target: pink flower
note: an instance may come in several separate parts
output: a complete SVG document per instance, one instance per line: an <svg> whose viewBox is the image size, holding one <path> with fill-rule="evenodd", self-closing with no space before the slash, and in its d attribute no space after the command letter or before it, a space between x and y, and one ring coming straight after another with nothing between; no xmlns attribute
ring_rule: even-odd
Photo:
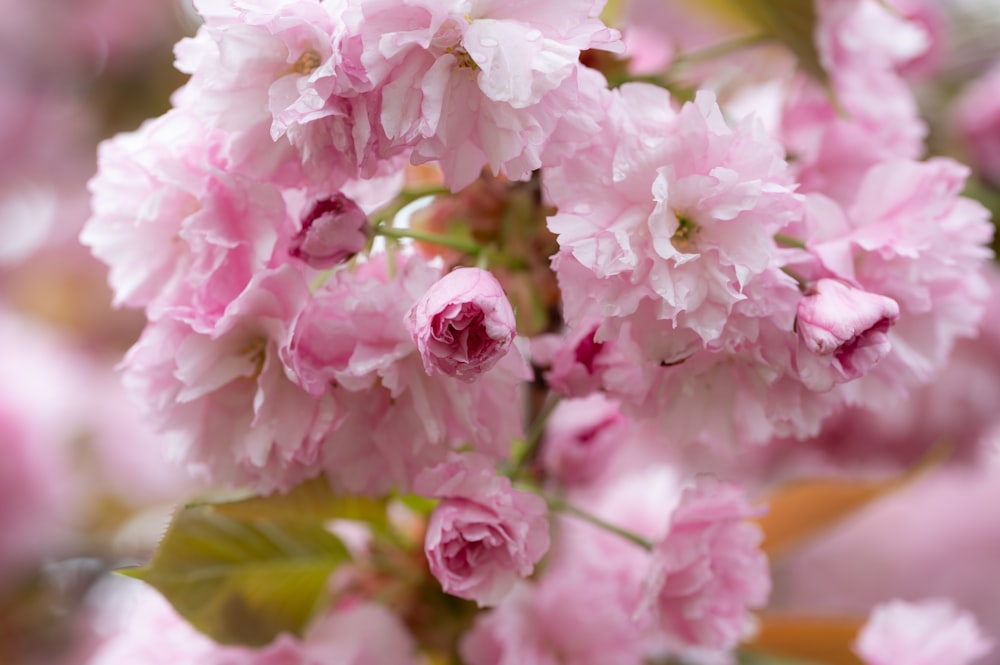
<svg viewBox="0 0 1000 665"><path fill-rule="evenodd" d="M459 378L470 382L493 366L506 354L515 334L515 321L513 311L501 285L489 272L476 268L459 268L440 279L413 305L406 317L407 327L420 353L426 371L429 375L442 374Z"/></svg>
<svg viewBox="0 0 1000 665"><path fill-rule="evenodd" d="M988 245L993 233L987 210L979 203L961 195L969 169L949 159L935 158L922 162L897 160L880 164L866 173L846 214L824 206L811 206L806 224L829 228L832 233L821 241L810 243L810 248L832 274L871 293L882 294L899 304L899 320L887 333L893 349L864 378L842 386L850 402L877 405L896 400L904 388L929 380L945 362L957 339L974 335L990 293L984 272L992 253ZM827 215L841 218L831 223L820 221Z"/></svg>
<svg viewBox="0 0 1000 665"><path fill-rule="evenodd" d="M993 642L984 635L972 614L958 609L949 600L928 600L913 604L898 600L876 606L853 647L867 665L970 665L992 650Z"/></svg>
<svg viewBox="0 0 1000 665"><path fill-rule="evenodd" d="M413 480L423 469L442 462L451 450L468 445L495 460L509 455L510 441L522 435L521 410L523 384L532 375L519 350L505 355L494 367L471 384L446 375L428 376L404 321L407 310L440 278L440 268L410 253L396 255L396 276L389 278L385 255L375 255L352 271L336 270L295 319L281 354L293 379L314 398L334 402L331 430L322 442L321 463L330 481L341 491L371 494L412 487Z"/></svg>
<svg viewBox="0 0 1000 665"><path fill-rule="evenodd" d="M161 117L144 123L137 131L118 135L100 145L98 174L90 181L93 214L80 236L81 242L110 267L110 282L115 292L115 304L148 308L147 316L155 320L168 308L183 307L187 319L210 327L249 282L254 273L266 267L288 213L278 189L232 172L213 152L220 137L189 112L174 109Z"/></svg>
<svg viewBox="0 0 1000 665"><path fill-rule="evenodd" d="M459 646L463 661L469 665L558 665L562 663L577 665L639 665L645 662L641 629L621 605L622 588L613 577L600 575L582 566L555 569L534 586L521 583L494 610L480 614L473 628L462 639Z"/></svg>
<svg viewBox="0 0 1000 665"><path fill-rule="evenodd" d="M695 486L686 490L672 516L668 533L655 545L651 570L647 579L646 592L640 611L651 607L666 635L680 644L718 649L734 648L744 636L749 626L748 609L764 605L771 590L767 558L759 548L763 537L761 529L746 520L756 515L737 486L701 477Z"/></svg>
<svg viewBox="0 0 1000 665"><path fill-rule="evenodd" d="M414 642L399 617L384 607L373 603L361 603L323 614L314 620L301 638L282 633L268 645L257 648L217 644L183 619L159 593L145 584L118 579L99 588L96 622L101 633L93 654L85 661L90 665L119 665L126 663L149 665L353 665L408 665L416 662Z"/></svg>
<svg viewBox="0 0 1000 665"><path fill-rule="evenodd" d="M395 145L413 145L415 162L438 161L448 184L456 191L472 182L485 166L512 179L526 179L534 169L554 163L565 155L568 147L585 143L596 129L594 104L585 103L604 80L579 64L580 51L590 48L621 49L618 33L606 27L597 17L603 3L589 0L526 2L511 2L458 0L450 3L390 0L375 2L352 0L344 14L351 47L360 49L360 62L381 108L379 130Z"/></svg>
<svg viewBox="0 0 1000 665"><path fill-rule="evenodd" d="M559 212L548 220L549 228L557 234L561 251L553 263L560 281L568 324L577 326L596 314L603 319L594 341L611 341L628 325L650 362L676 363L705 345L718 345L730 316L741 309L755 318L771 315L770 300L750 302L748 296L756 281L791 284L787 277L779 274L773 234L801 214L801 199L794 194L780 144L767 137L761 125L751 120L731 129L711 93L703 93L675 114L666 91L636 83L615 90L602 134L577 160L546 172L546 194Z"/></svg>
<svg viewBox="0 0 1000 665"><path fill-rule="evenodd" d="M953 124L969 153L972 164L981 178L996 187L1000 187L1000 101L995 93L1000 85L1000 65L996 65L981 77L968 86L957 101L954 110Z"/></svg>
<svg viewBox="0 0 1000 665"><path fill-rule="evenodd" d="M563 401L554 410L547 424L542 451L542 461L547 473L565 484L585 484L597 478L606 468L607 464L629 430L628 421L620 411L617 404L600 394L595 394L588 397Z"/></svg>
<svg viewBox="0 0 1000 665"><path fill-rule="evenodd" d="M533 362L547 370L544 374L545 380L554 391L566 397L584 397L600 389L606 374L615 372L629 365L630 361L619 353L612 342L602 342L595 339L598 327L597 320L586 321L566 332L564 336L552 334L539 335L531 340L531 353Z"/></svg>
<svg viewBox="0 0 1000 665"><path fill-rule="evenodd" d="M923 53L928 47L928 36L920 25L903 17L900 12L875 0L824 0L816 3L817 15L816 38L817 48L839 106L835 108L827 89L803 75L795 80L786 97L781 124L781 136L789 152L796 155L795 168L801 191L823 193L843 203L851 200L865 171L876 164L892 158L916 159L921 155L927 128L919 113L913 92L899 74L898 68Z"/></svg>
<svg viewBox="0 0 1000 665"><path fill-rule="evenodd" d="M368 218L362 209L352 200L339 192L330 197L317 200L306 213L300 231L291 241L289 251L290 255L303 261L311 267L319 269L331 268L345 261L364 249L368 240Z"/></svg>
<svg viewBox="0 0 1000 665"><path fill-rule="evenodd" d="M899 307L893 299L855 288L835 279L821 279L816 283L811 292L800 300L797 310L796 326L800 342L805 349L800 355L800 376L809 387L816 390L830 389L833 384L852 380L864 375L890 351L891 346L887 333L899 316Z"/></svg>
<svg viewBox="0 0 1000 665"><path fill-rule="evenodd" d="M262 491L286 489L309 476L317 442L329 424L317 418L318 402L287 378L278 350L289 324L308 299L308 288L302 275L288 264L277 269L258 273L243 292L226 309L216 326L207 332L194 329L191 324L168 315L149 324L123 361L126 389L140 400L153 424L165 437L174 457L181 458L192 471L227 485L254 485Z"/></svg>
<svg viewBox="0 0 1000 665"><path fill-rule="evenodd" d="M432 513L427 530L425 549L431 571L447 593L475 601L481 606L496 605L509 593L519 579L531 574L535 565L549 548L547 508L543 499L534 494L513 490L508 479L497 475L488 459L479 455L468 454L458 456L421 474L414 485L418 493L443 499Z"/></svg>

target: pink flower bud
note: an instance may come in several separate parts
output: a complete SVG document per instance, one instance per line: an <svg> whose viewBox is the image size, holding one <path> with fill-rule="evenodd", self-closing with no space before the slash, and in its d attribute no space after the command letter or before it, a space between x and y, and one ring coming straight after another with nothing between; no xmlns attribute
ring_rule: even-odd
<svg viewBox="0 0 1000 665"><path fill-rule="evenodd" d="M318 269L330 268L347 260L365 248L369 237L368 215L352 200L339 192L332 197L317 200L303 218L302 228L292 240L288 251L291 256L301 260L311 267Z"/></svg>
<svg viewBox="0 0 1000 665"><path fill-rule="evenodd" d="M429 375L443 374L471 382L480 374L492 368L506 353L515 335L515 318L510 304L500 283L487 271L476 268L459 268L446 275L432 286L410 309L406 318L407 327L421 355L425 370Z"/></svg>
<svg viewBox="0 0 1000 665"><path fill-rule="evenodd" d="M421 494L444 498L430 516L425 541L425 551L431 571L447 593L475 601L481 606L495 606L512 590L518 580L531 574L535 564L547 551L550 543L545 501L535 494L514 490L506 477L497 476L488 459L478 454L455 455L448 461L424 472L416 481L415 488Z"/></svg>
<svg viewBox="0 0 1000 665"><path fill-rule="evenodd" d="M826 371L821 371L820 366L811 359L800 358L800 371L806 384L815 389L827 389L835 383L850 381L866 374L889 352L891 346L888 336L888 328L899 318L899 307L895 301L887 297L857 289L835 279L821 279L815 285L813 293L802 298L797 306L796 327L800 341L809 352L825 358Z"/></svg>

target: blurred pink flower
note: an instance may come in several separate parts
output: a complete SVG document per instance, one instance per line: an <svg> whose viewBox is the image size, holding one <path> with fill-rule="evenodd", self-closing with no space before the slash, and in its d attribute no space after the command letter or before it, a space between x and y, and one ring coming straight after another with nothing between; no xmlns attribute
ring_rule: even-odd
<svg viewBox="0 0 1000 665"><path fill-rule="evenodd" d="M955 103L952 116L952 126L961 139L971 159L971 163L979 177L995 187L1000 187L1000 98L995 94L1000 84L1000 65L996 65L967 87Z"/></svg>
<svg viewBox="0 0 1000 665"><path fill-rule="evenodd" d="M992 650L993 641L984 636L973 615L960 610L947 600L929 600L916 603L910 603L896 600L877 606L859 635L854 648L867 665L970 665Z"/></svg>
<svg viewBox="0 0 1000 665"><path fill-rule="evenodd" d="M607 469L607 465L629 430L630 423L621 412L617 404L598 393L587 397L563 401L554 410L547 423L541 456L546 473L563 484L574 485L586 484L596 478Z"/></svg>
<svg viewBox="0 0 1000 665"><path fill-rule="evenodd" d="M771 588L767 557L759 548L764 536L760 528L748 522L756 513L737 486L701 476L694 486L685 490L670 520L669 531L654 547L642 610L652 609L662 630L672 639L683 645L730 649L736 646L752 625L748 610L764 606Z"/></svg>
<svg viewBox="0 0 1000 665"><path fill-rule="evenodd" d="M308 627L301 638L283 633L268 645L258 648L217 644L185 621L156 590L141 583L116 580L101 587L95 626L97 642L93 655L85 661L86 665L283 665L407 665L416 663L414 641L397 615L376 603L364 603L322 614Z"/></svg>

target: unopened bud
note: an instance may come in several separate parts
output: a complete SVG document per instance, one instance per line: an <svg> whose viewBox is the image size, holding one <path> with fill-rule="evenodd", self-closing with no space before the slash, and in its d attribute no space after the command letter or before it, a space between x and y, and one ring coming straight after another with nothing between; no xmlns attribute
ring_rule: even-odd
<svg viewBox="0 0 1000 665"><path fill-rule="evenodd" d="M333 197L316 200L304 217L301 229L292 240L288 251L291 256L301 260L311 267L318 269L331 268L349 259L364 249L369 239L370 229L367 216L364 212L353 200L338 192Z"/></svg>

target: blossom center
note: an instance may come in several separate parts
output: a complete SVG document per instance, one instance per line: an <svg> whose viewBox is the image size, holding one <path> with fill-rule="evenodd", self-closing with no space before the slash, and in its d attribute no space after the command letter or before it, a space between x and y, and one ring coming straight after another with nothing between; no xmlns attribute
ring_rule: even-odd
<svg viewBox="0 0 1000 665"><path fill-rule="evenodd" d="M310 48L306 48L292 66L292 72L302 75L308 75L317 69L322 63L322 59L319 53L314 49Z"/></svg>
<svg viewBox="0 0 1000 665"><path fill-rule="evenodd" d="M671 238L671 242L677 250L685 252L691 251L695 249L695 240L698 232L698 228L696 224L686 217L682 215L677 215L678 227Z"/></svg>

